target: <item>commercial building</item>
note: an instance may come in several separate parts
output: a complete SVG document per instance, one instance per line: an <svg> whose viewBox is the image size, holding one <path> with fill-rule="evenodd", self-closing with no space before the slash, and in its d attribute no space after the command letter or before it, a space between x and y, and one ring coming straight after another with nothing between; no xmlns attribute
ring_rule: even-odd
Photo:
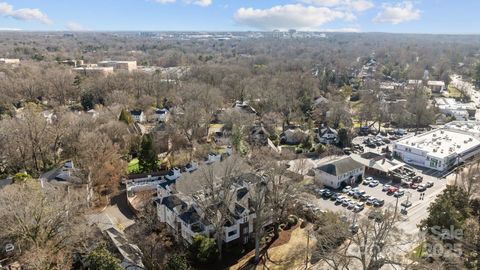
<svg viewBox="0 0 480 270"><path fill-rule="evenodd" d="M343 157L327 162L321 165L315 169L315 181L323 185L336 189L343 187L341 186L351 185L356 182L360 182L363 178L365 170L365 166L350 157Z"/></svg>
<svg viewBox="0 0 480 270"><path fill-rule="evenodd" d="M437 129L415 136L409 136L395 142L393 151L395 156L410 164L428 168L438 171L446 171L460 163L472 158L480 153L480 144L479 133L475 131L474 127L478 127L478 122L470 128L465 121L463 126L460 121L455 125L460 127L454 128L454 125L447 125L442 128Z"/></svg>
<svg viewBox="0 0 480 270"><path fill-rule="evenodd" d="M78 74L86 76L95 75L101 75L105 76L111 74L113 74L114 70L113 67L101 67L93 65L89 66L88 66L73 68L73 71L77 73Z"/></svg>
<svg viewBox="0 0 480 270"><path fill-rule="evenodd" d="M132 71L137 69L137 62L135 61L102 61L98 63L98 66L103 67L111 67L115 70L121 70Z"/></svg>

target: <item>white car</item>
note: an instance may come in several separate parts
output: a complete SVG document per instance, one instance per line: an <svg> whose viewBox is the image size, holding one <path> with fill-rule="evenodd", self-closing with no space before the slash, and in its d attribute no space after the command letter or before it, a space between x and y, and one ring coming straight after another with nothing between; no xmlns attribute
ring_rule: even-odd
<svg viewBox="0 0 480 270"><path fill-rule="evenodd" d="M171 181L174 180L178 179L181 175L181 173L180 169L175 167L176 168L171 169L165 176L166 179Z"/></svg>
<svg viewBox="0 0 480 270"><path fill-rule="evenodd" d="M369 184L370 187L375 187L379 185L379 181L377 180L372 180Z"/></svg>
<svg viewBox="0 0 480 270"><path fill-rule="evenodd" d="M392 186L388 184L384 184L382 188L382 191L385 191L383 192L388 191L388 189Z"/></svg>
<svg viewBox="0 0 480 270"><path fill-rule="evenodd" d="M193 161L189 163L185 166L185 171L188 172L192 172L198 169L198 163L194 161Z"/></svg>
<svg viewBox="0 0 480 270"><path fill-rule="evenodd" d="M205 161L206 164L211 164L213 163L221 160L221 155L219 154L209 153Z"/></svg>

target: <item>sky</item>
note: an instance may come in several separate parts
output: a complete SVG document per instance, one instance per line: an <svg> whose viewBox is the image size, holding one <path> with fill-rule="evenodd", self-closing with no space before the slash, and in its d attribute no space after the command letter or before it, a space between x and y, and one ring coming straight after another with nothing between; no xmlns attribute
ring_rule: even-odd
<svg viewBox="0 0 480 270"><path fill-rule="evenodd" d="M295 29L309 31L419 33L474 34L480 34L480 19L477 14L480 9L480 1L476 0L316 0L4 0L0 0L0 30L51 31L221 31L262 31Z"/></svg>

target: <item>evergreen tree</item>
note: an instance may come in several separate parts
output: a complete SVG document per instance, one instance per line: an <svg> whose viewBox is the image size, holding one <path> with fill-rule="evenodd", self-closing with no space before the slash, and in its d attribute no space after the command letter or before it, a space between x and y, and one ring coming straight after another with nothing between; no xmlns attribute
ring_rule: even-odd
<svg viewBox="0 0 480 270"><path fill-rule="evenodd" d="M164 270L189 270L193 269L189 266L187 259L182 256L174 255L171 257L170 257L167 263L164 268Z"/></svg>
<svg viewBox="0 0 480 270"><path fill-rule="evenodd" d="M84 93L81 97L81 104L85 111L87 111L93 109L95 105L95 102L93 94L86 92L88 93Z"/></svg>
<svg viewBox="0 0 480 270"><path fill-rule="evenodd" d="M205 264L212 263L218 256L218 251L216 242L214 238L210 238L200 234L198 234L193 237L193 242L190 248L191 253L193 258L200 263Z"/></svg>
<svg viewBox="0 0 480 270"><path fill-rule="evenodd" d="M139 162L140 170L143 172L153 172L157 170L158 168L157 160L158 160L156 151L155 150L152 136L149 134L143 136L141 144L141 147L139 155Z"/></svg>
<svg viewBox="0 0 480 270"><path fill-rule="evenodd" d="M90 269L95 270L119 270L123 269L120 263L120 261L111 254L104 245L100 245L88 255L88 260L90 264Z"/></svg>
<svg viewBox="0 0 480 270"><path fill-rule="evenodd" d="M121 121L127 124L127 125L131 125L133 123L133 119L130 113L124 109L122 109L122 110L119 117L119 121Z"/></svg>

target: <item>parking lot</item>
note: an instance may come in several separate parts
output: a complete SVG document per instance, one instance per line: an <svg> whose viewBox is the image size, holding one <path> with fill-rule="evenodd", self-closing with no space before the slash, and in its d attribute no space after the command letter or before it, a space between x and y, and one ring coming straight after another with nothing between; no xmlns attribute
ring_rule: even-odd
<svg viewBox="0 0 480 270"><path fill-rule="evenodd" d="M429 187L424 191L420 191L410 188L403 188L396 184L380 179L374 179L380 182L377 186L373 186L361 184L357 186L352 187L352 189L357 188L357 190L365 192L365 196L371 196L367 199L356 196L350 195L339 190L331 190L335 195L327 197L320 195L320 188L314 188L313 192L317 199L308 201L312 208L321 211L331 211L338 212L351 218L355 215L358 218L364 216L372 216L370 213L377 209L382 209L389 208L394 209L397 204L399 213L404 207L402 204L409 200L410 206L406 208L407 211L401 215L401 227L407 232L413 233L418 231L417 224L428 215L428 206L435 198L446 186L447 180L426 175L420 174L423 178L422 184L429 182L433 182L433 186ZM382 191L386 185L390 185L404 190L404 194L400 196L396 197L393 192ZM342 196L351 201L351 205L343 204L332 199L333 196ZM371 197L384 201L383 206L376 206L366 203L372 201ZM354 208L358 203L363 204L365 209L359 211L358 207ZM424 193L423 199L421 199L421 193Z"/></svg>

